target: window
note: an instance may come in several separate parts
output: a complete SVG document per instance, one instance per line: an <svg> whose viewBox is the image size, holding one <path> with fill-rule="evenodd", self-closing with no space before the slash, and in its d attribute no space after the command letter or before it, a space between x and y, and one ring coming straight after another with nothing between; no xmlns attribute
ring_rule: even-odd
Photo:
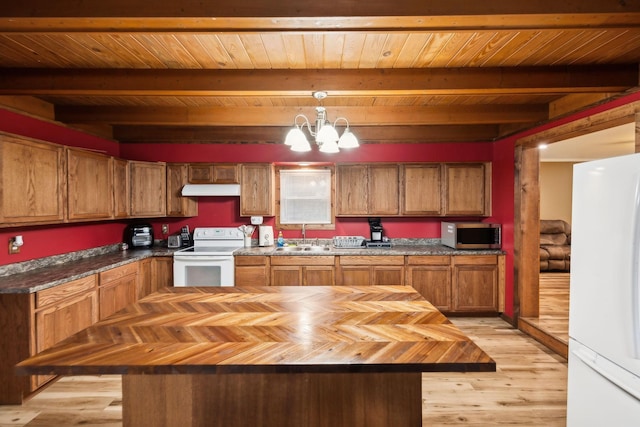
<svg viewBox="0 0 640 427"><path fill-rule="evenodd" d="M284 228L298 228L297 226L303 224L317 226L311 228L333 228L333 219L332 200L333 188L332 170L328 168L316 169L289 169L281 168L279 172L279 205L278 226L284 226ZM296 227L285 227L288 225L296 225Z"/></svg>

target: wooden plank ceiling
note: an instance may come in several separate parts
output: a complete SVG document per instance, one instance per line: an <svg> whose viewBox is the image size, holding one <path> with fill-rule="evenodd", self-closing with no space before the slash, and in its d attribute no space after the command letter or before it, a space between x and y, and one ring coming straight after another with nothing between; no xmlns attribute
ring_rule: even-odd
<svg viewBox="0 0 640 427"><path fill-rule="evenodd" d="M330 120L345 116L361 142L488 141L638 88L640 48L640 1L585 0L580 2L494 0L490 2L402 0L334 0L330 2L246 0L240 2L156 1L152 7L140 0L94 2L29 0L5 3L0 10L0 103L16 105L16 98L53 106L53 118L71 126L93 129L123 142L257 142L280 143L299 112L313 120L318 102L311 93L322 89L330 95L323 102Z"/></svg>

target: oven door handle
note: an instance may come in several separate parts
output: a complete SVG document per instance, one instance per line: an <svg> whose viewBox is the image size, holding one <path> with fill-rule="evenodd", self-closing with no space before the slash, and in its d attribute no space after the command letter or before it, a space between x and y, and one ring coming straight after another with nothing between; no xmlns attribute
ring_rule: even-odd
<svg viewBox="0 0 640 427"><path fill-rule="evenodd" d="M174 261L189 262L200 262L205 261L209 262L212 261L233 262L233 256L214 256L216 255L202 256L199 255L195 256L178 256L174 255Z"/></svg>

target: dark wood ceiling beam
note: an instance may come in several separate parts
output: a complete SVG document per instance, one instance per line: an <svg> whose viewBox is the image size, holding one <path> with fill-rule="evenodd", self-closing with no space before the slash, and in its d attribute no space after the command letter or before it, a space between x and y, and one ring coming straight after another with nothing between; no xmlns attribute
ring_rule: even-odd
<svg viewBox="0 0 640 427"><path fill-rule="evenodd" d="M310 96L312 91L325 90L332 96L362 95L375 96L402 94L442 95L459 94L478 95L516 93L533 93L537 94L618 92L638 85L640 78L637 64L554 67L391 69L372 69L268 70L194 70L102 69L98 70L50 69L0 69L0 94L15 95L102 95L235 96Z"/></svg>
<svg viewBox="0 0 640 427"><path fill-rule="evenodd" d="M56 119L66 123L99 123L136 125L141 124L204 126L292 126L296 114L304 114L311 121L315 121L315 109L311 107L272 107L148 107L76 106L68 107L56 107ZM339 117L346 117L351 125L375 125L379 126L398 125L518 123L546 120L548 116L547 105L498 105L389 107L327 107L327 118L333 122Z"/></svg>
<svg viewBox="0 0 640 427"><path fill-rule="evenodd" d="M266 126L249 127L239 126L209 127L138 126L115 126L114 131L114 138L121 142L136 143L282 143L290 127ZM437 142L456 142L463 141L467 142L490 141L497 137L498 127L493 125L436 125L432 126L352 126L351 131L357 136L361 143L414 143Z"/></svg>
<svg viewBox="0 0 640 427"><path fill-rule="evenodd" d="M317 29L434 28L543 28L636 25L640 20L640 5L636 1L584 0L577 2L563 2L555 0L545 0L533 2L518 2L510 0L492 0L490 8L484 3L465 0L433 1L413 0L372 0L364 2L349 0L334 0L330 2L295 0L247 0L240 2L178 0L155 2L151 8L145 0L121 0L98 2L80 2L76 0L32 0L20 2L6 2L0 10L0 31L31 31L128 30L134 31L169 30L174 32L186 29L208 30L229 28L242 29Z"/></svg>

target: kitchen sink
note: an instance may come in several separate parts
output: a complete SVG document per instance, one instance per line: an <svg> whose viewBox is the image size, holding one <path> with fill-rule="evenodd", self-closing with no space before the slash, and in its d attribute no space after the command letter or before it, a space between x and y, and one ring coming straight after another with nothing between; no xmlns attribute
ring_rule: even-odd
<svg viewBox="0 0 640 427"><path fill-rule="evenodd" d="M280 247L276 248L276 252L322 252L329 251L332 249L328 246L290 246L286 247Z"/></svg>

